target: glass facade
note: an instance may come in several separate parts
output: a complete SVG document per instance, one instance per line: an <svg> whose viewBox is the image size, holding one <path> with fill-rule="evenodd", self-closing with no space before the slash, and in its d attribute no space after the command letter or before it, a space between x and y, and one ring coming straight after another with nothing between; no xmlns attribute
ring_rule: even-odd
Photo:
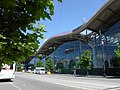
<svg viewBox="0 0 120 90"><path fill-rule="evenodd" d="M68 42L63 44L56 49L50 56L54 62L55 63L59 62L57 61L62 61L64 64L65 68L71 68L73 67L70 67L70 63L71 61L76 62L77 62L77 59L81 52L82 53L84 50L89 49L91 50L91 47L88 45L80 41L71 41L73 42Z"/></svg>
<svg viewBox="0 0 120 90"><path fill-rule="evenodd" d="M112 64L111 60L114 56L114 50L118 47L116 46L120 45L120 21L119 21L114 25L101 35L96 35L92 40L87 43L86 43L82 41L74 41L65 43L61 45L57 48L56 49L53 53L52 53L48 56L51 57L53 61L54 65L57 65L58 62L62 62L64 66L65 69L74 69L72 68L76 67L76 62L78 61L78 57L86 50L90 50L92 54L92 61L93 67L94 69L103 68L103 65L106 65L106 67L111 68L113 68L113 62ZM37 58L33 58L30 63L31 64L35 64L38 60ZM45 65L45 58L48 57L47 55L42 61ZM106 62L107 64L107 65L105 64ZM99 74L99 71L98 72Z"/></svg>
<svg viewBox="0 0 120 90"><path fill-rule="evenodd" d="M112 25L114 26L110 28L104 33L103 34L103 35L98 38L97 38L92 41L97 42L95 44L95 48L96 52L95 50L96 54L95 52L96 56L95 54L96 58L96 62L95 65L96 67L100 67L101 69L102 65L104 59L107 63L108 61L108 67L113 67L111 61L110 62L111 59L114 55L114 50L118 47L116 46L120 45L120 21L118 22L114 25ZM102 55L103 53L103 57L102 59ZM102 43L103 41L103 45Z"/></svg>
<svg viewBox="0 0 120 90"><path fill-rule="evenodd" d="M116 46L120 45L120 21L118 21L118 22L106 31L106 32L101 35L95 37L90 41L87 43L85 43L81 41L74 41L65 43L60 46L52 53L51 54L50 56L55 64L59 61L62 61L64 64L65 68L72 68L70 64L71 60L73 62L77 62L78 60L78 56L80 56L81 52L82 54L84 50L90 50L92 53L93 67L96 68L102 68L103 66L103 62L104 60L107 64L107 68L108 67L112 68L113 67L111 61L111 59L114 55L114 50L118 47Z"/></svg>

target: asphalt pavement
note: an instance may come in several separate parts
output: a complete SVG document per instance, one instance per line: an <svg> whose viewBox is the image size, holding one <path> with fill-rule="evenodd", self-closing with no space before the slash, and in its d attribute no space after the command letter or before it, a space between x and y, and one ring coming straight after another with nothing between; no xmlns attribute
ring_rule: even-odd
<svg viewBox="0 0 120 90"><path fill-rule="evenodd" d="M7 80L3 81L0 81L0 90L80 90L82 89L78 89L71 87L62 85L56 84L45 82L42 81L38 79L37 81L37 79L33 79L35 76L34 74L34 77L31 75L33 74L20 74L20 77L19 74L16 74L16 78L14 80L10 81L5 81ZM27 75L30 75L29 78L26 78ZM35 75L37 76L39 75ZM31 76L32 78L30 78Z"/></svg>
<svg viewBox="0 0 120 90"><path fill-rule="evenodd" d="M84 77L76 75L58 74L45 75L41 75L26 73L16 73L16 78L12 81L14 82L0 82L0 90L9 90L7 89L12 90L120 90L120 78L110 77L105 78L100 76L90 76Z"/></svg>

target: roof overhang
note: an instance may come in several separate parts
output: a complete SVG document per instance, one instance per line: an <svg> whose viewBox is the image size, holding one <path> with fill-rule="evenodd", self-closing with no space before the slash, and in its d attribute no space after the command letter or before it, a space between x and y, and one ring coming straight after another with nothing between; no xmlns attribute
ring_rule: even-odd
<svg viewBox="0 0 120 90"><path fill-rule="evenodd" d="M106 31L107 29L108 31L108 28L112 27L114 24L120 20L120 0L109 0L95 15L84 25L78 30L75 32L73 33L78 33L85 29L87 29L91 30L95 32L99 32L100 29L102 33Z"/></svg>
<svg viewBox="0 0 120 90"><path fill-rule="evenodd" d="M69 34L59 35L61 36L55 36L47 40L41 47L37 53L37 54L48 55L54 51L56 49L58 49L56 48L63 44L67 42L74 41L78 41L79 40L84 41L85 39L84 35L77 34L73 34L71 31Z"/></svg>

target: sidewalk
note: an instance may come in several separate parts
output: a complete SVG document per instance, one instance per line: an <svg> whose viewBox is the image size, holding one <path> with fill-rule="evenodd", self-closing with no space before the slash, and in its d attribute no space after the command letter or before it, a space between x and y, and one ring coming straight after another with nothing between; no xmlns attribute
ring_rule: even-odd
<svg viewBox="0 0 120 90"><path fill-rule="evenodd" d="M84 90L120 90L120 78L105 78L101 76L94 76L96 77L92 76L83 77L76 75L63 74L59 74L43 75L29 74L27 73L23 73L16 75L18 76L28 78L29 78L42 81L51 83L56 84L67 86L72 87L79 88L81 90L81 89Z"/></svg>

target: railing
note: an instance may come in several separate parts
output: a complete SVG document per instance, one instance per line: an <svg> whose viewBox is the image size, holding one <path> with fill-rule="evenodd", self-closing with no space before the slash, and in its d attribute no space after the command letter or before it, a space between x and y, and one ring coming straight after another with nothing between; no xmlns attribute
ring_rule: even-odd
<svg viewBox="0 0 120 90"><path fill-rule="evenodd" d="M120 76L120 68L106 68L105 71L106 75L109 76ZM103 68L94 68L88 71L89 73L88 74L91 75L101 75L102 77L103 73ZM87 75L87 74L87 70L85 69L76 69L76 73L79 75ZM73 70L71 69L62 69L61 73L64 74L72 74L73 72Z"/></svg>

